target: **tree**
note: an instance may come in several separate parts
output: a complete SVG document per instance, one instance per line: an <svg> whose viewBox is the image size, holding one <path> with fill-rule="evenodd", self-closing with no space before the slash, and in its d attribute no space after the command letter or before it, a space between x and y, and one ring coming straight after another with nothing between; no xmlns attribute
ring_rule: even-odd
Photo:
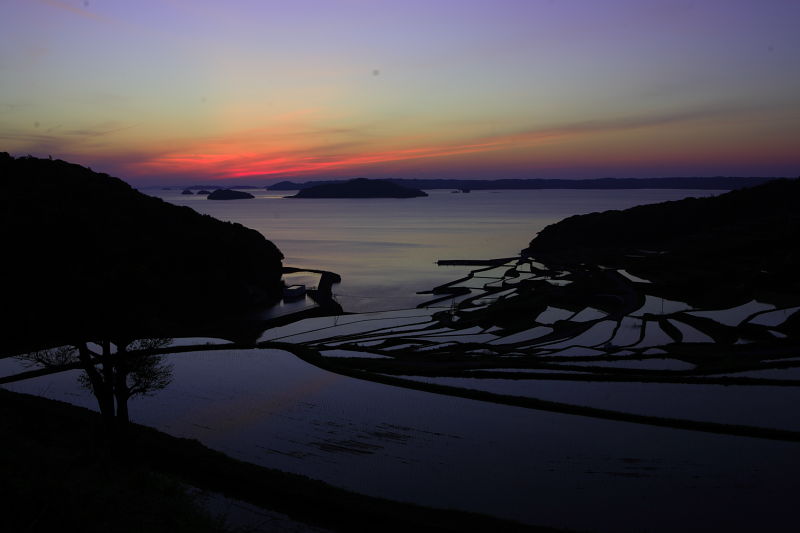
<svg viewBox="0 0 800 533"><path fill-rule="evenodd" d="M107 428L119 432L123 432L129 423L128 400L135 396L147 396L165 388L172 381L172 366L164 362L159 351L173 342L171 338L146 338L132 340L122 339L81 342L56 348L37 351L19 357L24 360L47 367L56 367L77 364L85 371L79 379L82 386L90 390L97 399L100 412Z"/></svg>

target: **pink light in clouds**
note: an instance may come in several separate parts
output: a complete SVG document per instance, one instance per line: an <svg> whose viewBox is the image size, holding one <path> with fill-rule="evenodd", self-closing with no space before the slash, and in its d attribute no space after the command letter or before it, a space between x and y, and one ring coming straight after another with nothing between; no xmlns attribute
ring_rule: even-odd
<svg viewBox="0 0 800 533"><path fill-rule="evenodd" d="M314 173L322 176L377 167L389 170L417 160L439 158L426 164L431 167L469 170L477 160L472 156L482 154L483 162L508 171L572 165L616 168L633 165L645 167L648 162L656 168L681 162L716 161L723 163L755 157L760 152L769 151L774 161L787 160L785 148L768 141L766 147L731 139L714 143L698 142L691 132L691 125L716 126L734 117L746 123L752 111L748 109L711 108L642 115L618 115L599 120L591 120L497 133L478 133L460 142L421 135L394 136L382 139L362 135L357 127L323 127L308 123L303 118L314 110L305 110L283 116L283 124L277 127L244 131L206 140L147 158L127 168L134 175L191 175L198 179L227 179L263 176L287 176ZM609 133L617 136L609 145Z"/></svg>
<svg viewBox="0 0 800 533"><path fill-rule="evenodd" d="M355 167L362 165L425 158L442 157L479 152L501 148L505 143L499 140L480 143L400 149L353 155L308 156L294 151L268 156L264 154L248 153L213 154L205 153L181 154L161 156L137 165L139 171L166 173L176 173L206 175L212 174L217 178L237 178L262 175L295 174L323 171L333 169Z"/></svg>

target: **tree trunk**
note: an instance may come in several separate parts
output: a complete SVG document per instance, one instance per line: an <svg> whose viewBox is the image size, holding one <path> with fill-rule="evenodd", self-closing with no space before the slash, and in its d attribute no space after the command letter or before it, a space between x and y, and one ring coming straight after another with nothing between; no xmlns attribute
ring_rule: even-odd
<svg viewBox="0 0 800 533"><path fill-rule="evenodd" d="M125 430L129 423L129 415L127 402L129 398L124 394L117 391L116 398L116 411L117 425L119 429Z"/></svg>
<svg viewBox="0 0 800 533"><path fill-rule="evenodd" d="M78 344L78 356L83 368L87 375L91 384L93 393L96 397L103 421L106 428L112 428L114 424L114 400L110 385L110 383L104 382L103 377L95 366L95 362L91 358L87 345L84 341L83 343Z"/></svg>
<svg viewBox="0 0 800 533"><path fill-rule="evenodd" d="M127 403L130 396L127 380L129 370L127 364L126 358L127 356L126 343L119 342L117 345L118 350L114 358L115 361L114 370L113 393L116 400L116 416L117 428L123 433L127 427L129 422L128 404Z"/></svg>
<svg viewBox="0 0 800 533"><path fill-rule="evenodd" d="M115 355L111 353L110 341L102 341L102 353L101 362L102 360L101 370L105 387L105 393L107 394L111 412L110 421L112 430L116 431L118 426L115 415L115 395L114 391L115 387Z"/></svg>

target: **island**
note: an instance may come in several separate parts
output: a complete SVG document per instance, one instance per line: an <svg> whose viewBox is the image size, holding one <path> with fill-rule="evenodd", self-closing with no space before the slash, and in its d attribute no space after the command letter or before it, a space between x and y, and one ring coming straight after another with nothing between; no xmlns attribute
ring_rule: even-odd
<svg viewBox="0 0 800 533"><path fill-rule="evenodd" d="M248 199L252 199L255 197L251 194L246 192L229 189L219 189L208 194L207 199L212 200L225 200Z"/></svg>
<svg viewBox="0 0 800 533"><path fill-rule="evenodd" d="M287 198L403 198L426 197L427 193L417 189L407 187L383 180L372 180L364 178L358 178L346 182L321 184L300 191L295 195Z"/></svg>

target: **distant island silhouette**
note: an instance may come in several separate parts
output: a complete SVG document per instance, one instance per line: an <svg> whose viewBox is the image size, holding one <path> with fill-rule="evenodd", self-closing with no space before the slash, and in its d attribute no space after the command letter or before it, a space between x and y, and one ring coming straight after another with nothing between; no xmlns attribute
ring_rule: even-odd
<svg viewBox="0 0 800 533"><path fill-rule="evenodd" d="M405 198L424 197L428 195L421 190L407 187L388 181L359 178L350 181L317 185L302 190L296 195L288 198Z"/></svg>
<svg viewBox="0 0 800 533"><path fill-rule="evenodd" d="M486 180L444 179L376 179L372 181L391 183L405 187L428 190L441 189L452 189L466 191L473 190L500 190L509 189L513 190L538 189L685 189L708 190L731 190L758 185L774 179L770 177L667 177L663 178L609 178L568 180L570 179L508 179ZM266 190L278 191L285 190L302 190L323 185L347 183L347 180L326 180L301 182L283 181L266 187Z"/></svg>
<svg viewBox="0 0 800 533"><path fill-rule="evenodd" d="M160 186L156 187L162 190L171 190L176 189L193 191L196 190L230 189L242 190L255 189L261 189L264 187L252 185L225 185L207 183L203 184L196 184L188 186L184 185ZM142 187L145 188L154 188L152 187Z"/></svg>
<svg viewBox="0 0 800 533"><path fill-rule="evenodd" d="M251 194L246 192L229 189L217 189L212 192L208 193L207 200L226 200L247 199L251 199L256 198Z"/></svg>

